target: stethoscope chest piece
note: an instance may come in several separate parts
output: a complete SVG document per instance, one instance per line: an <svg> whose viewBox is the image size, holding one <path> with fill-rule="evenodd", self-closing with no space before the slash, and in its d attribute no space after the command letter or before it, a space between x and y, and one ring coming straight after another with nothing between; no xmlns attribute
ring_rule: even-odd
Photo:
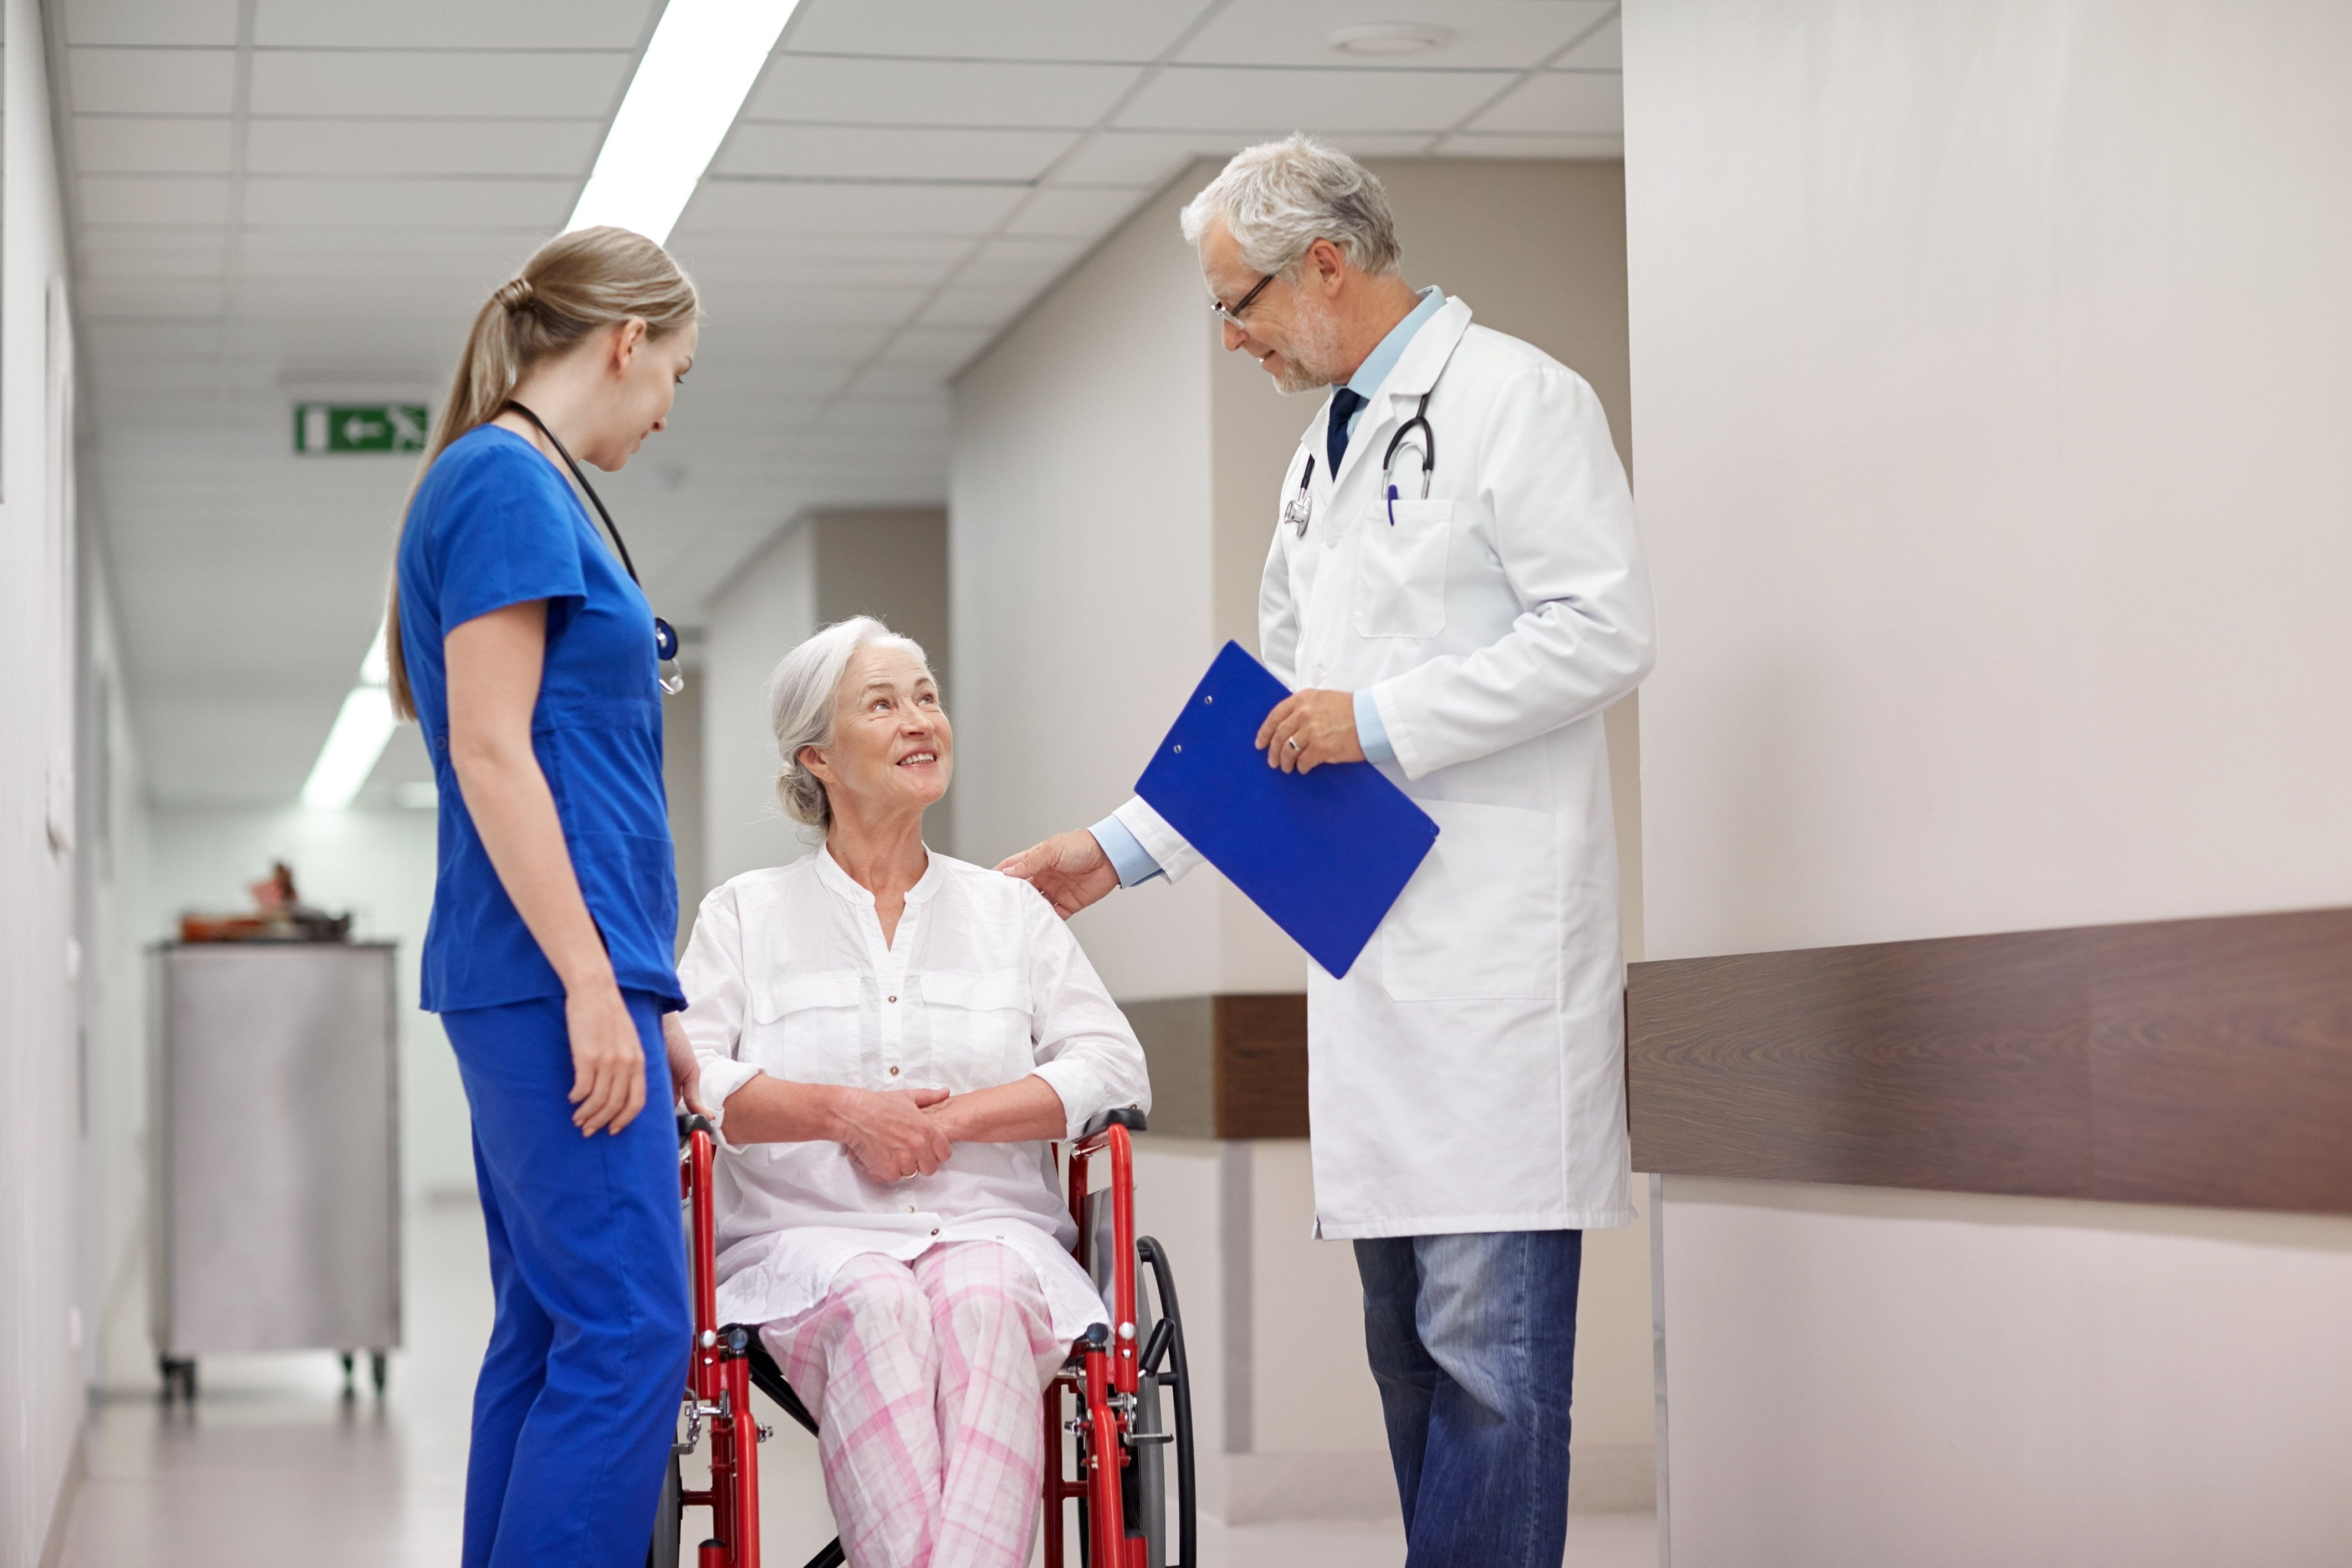
<svg viewBox="0 0 2352 1568"><path fill-rule="evenodd" d="M1310 453L1297 488L1285 507L1282 521L1291 527L1298 537L1303 538L1311 521L1312 508L1310 487L1316 460Z"/></svg>

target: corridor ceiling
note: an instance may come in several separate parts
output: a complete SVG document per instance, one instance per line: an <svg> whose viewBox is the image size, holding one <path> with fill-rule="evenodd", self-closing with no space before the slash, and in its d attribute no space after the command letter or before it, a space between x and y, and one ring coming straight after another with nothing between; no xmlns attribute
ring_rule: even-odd
<svg viewBox="0 0 2352 1568"><path fill-rule="evenodd" d="M472 311L570 213L661 7L657 0L50 0L58 132L74 257L88 507L101 519L146 773L158 803L291 803L369 643L413 458L293 455L291 404L331 398L436 402ZM690 626L707 595L789 520L811 507L943 501L950 376L1189 161L1304 128L1364 156L1617 157L1622 128L1614 5L1580 0L803 0L670 243L703 290L709 321L673 426L604 487L663 612ZM1400 21L1445 29L1449 42L1407 57L1349 55L1330 42L1339 28ZM378 771L374 799L397 777L422 777L422 751L404 738Z"/></svg>

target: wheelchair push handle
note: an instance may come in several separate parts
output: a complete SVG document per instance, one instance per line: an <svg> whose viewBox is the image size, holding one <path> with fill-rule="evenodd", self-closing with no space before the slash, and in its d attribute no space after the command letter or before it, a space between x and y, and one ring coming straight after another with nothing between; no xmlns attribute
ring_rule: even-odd
<svg viewBox="0 0 2352 1568"><path fill-rule="evenodd" d="M1097 1113L1086 1124L1081 1134L1081 1138L1093 1138L1113 1125L1124 1126L1131 1133L1140 1133L1148 1130L1148 1114L1139 1108L1131 1105L1113 1108Z"/></svg>

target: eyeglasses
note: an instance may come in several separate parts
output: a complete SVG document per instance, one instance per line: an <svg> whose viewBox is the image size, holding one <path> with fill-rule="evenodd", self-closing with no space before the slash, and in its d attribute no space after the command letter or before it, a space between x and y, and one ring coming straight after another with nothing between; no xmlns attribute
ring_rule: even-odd
<svg viewBox="0 0 2352 1568"><path fill-rule="evenodd" d="M1275 279L1276 274L1269 273L1262 276L1259 281L1234 305L1228 308L1222 300L1213 299L1211 308L1213 318L1222 322L1240 326L1240 317Z"/></svg>

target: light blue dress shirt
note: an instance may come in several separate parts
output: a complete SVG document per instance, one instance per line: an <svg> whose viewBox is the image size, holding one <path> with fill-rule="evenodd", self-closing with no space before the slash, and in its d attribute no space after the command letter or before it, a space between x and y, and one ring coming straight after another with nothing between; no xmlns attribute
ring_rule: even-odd
<svg viewBox="0 0 2352 1568"><path fill-rule="evenodd" d="M1447 302L1439 287L1433 286L1421 289L1419 303L1385 336L1350 376L1345 385L1367 401L1350 414L1347 428L1351 440L1370 404L1370 399L1387 378L1415 335ZM1090 830L1116 870L1123 888L1161 874L1163 871L1116 816L1108 816ZM1353 704L1360 745L1367 759L1374 763L1392 763L1396 758L1370 691L1357 691Z"/></svg>

